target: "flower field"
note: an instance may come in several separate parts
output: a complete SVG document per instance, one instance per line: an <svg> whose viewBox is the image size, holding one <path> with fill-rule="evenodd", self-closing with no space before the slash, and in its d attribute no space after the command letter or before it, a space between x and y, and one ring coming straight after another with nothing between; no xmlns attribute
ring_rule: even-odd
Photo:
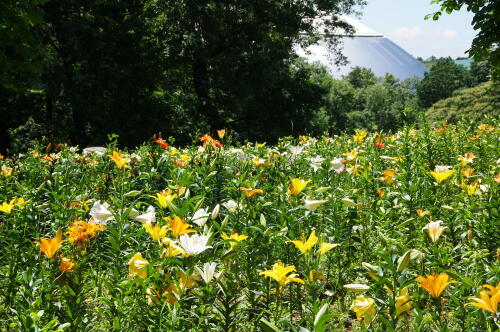
<svg viewBox="0 0 500 332"><path fill-rule="evenodd" d="M498 124L463 123L456 126L406 128L394 134L358 132L352 136L284 138L274 145L254 143L233 146L229 130L201 137L198 145L179 149L159 136L131 151L120 150L112 138L106 148L79 149L63 145L38 146L24 155L0 157L0 331L111 331L397 331L498 331L500 325L499 301L500 297L500 141Z"/></svg>

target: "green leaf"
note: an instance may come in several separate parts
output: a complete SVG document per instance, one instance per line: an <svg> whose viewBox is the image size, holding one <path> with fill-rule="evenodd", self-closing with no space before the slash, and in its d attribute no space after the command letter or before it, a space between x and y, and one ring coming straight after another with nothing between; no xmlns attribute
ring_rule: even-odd
<svg viewBox="0 0 500 332"><path fill-rule="evenodd" d="M279 332L282 330L272 323L268 321L263 318L261 318L260 323L260 325L263 331L266 332Z"/></svg>

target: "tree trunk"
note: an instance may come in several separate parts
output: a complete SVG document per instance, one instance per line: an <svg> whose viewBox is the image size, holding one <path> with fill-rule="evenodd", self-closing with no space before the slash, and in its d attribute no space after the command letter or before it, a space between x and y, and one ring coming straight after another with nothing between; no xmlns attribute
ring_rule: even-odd
<svg viewBox="0 0 500 332"><path fill-rule="evenodd" d="M212 102L210 99L209 90L209 80L207 67L207 63L198 56L194 55L192 62L192 71L194 88L198 101L196 106L198 114L204 114L212 130L223 128L224 124Z"/></svg>

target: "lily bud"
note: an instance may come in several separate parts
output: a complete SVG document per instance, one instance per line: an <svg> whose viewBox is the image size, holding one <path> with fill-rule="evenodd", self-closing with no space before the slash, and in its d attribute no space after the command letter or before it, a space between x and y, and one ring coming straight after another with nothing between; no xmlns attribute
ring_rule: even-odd
<svg viewBox="0 0 500 332"><path fill-rule="evenodd" d="M220 204L217 204L214 208L211 215L211 219L214 220L218 217L220 209Z"/></svg>
<svg viewBox="0 0 500 332"><path fill-rule="evenodd" d="M223 220L221 224L221 229L224 229L227 225L229 220L229 216L226 216Z"/></svg>
<svg viewBox="0 0 500 332"><path fill-rule="evenodd" d="M398 263L397 272L401 272L402 271L409 265L411 258L411 254L412 250L410 249L402 256L398 259Z"/></svg>

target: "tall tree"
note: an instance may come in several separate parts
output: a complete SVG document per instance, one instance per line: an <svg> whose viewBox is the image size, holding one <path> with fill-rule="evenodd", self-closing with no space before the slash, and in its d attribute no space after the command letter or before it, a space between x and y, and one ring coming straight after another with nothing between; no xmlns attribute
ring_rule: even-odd
<svg viewBox="0 0 500 332"><path fill-rule="evenodd" d="M40 43L33 28L42 23L42 12L39 6L47 0L20 1L10 0L5 0L0 3L0 87L6 88L12 90L22 90L33 87L36 83L41 73L41 67L39 63L39 59L43 53L43 47Z"/></svg>
<svg viewBox="0 0 500 332"><path fill-rule="evenodd" d="M421 82L416 85L417 93L422 107L429 107L439 100L450 97L455 90L462 88L470 87L473 81L469 71L467 69L460 65L455 64L451 58L441 58L432 66L429 72L427 72Z"/></svg>
<svg viewBox="0 0 500 332"><path fill-rule="evenodd" d="M491 66L493 78L498 81L500 78L500 5L497 0L432 0L431 3L440 5L441 10L427 16L427 18L431 17L437 21L444 11L449 14L460 9L465 6L468 11L474 13L472 24L477 33L469 50L469 54L474 57L476 61L488 60Z"/></svg>
<svg viewBox="0 0 500 332"><path fill-rule="evenodd" d="M354 5L364 2L357 0L311 1L288 0L284 1L270 0L215 0L207 1L185 0L160 0L149 2L150 16L155 18L155 25L158 40L163 46L169 68L184 68L196 98L196 114L202 114L213 129L228 125L236 126L246 137L259 136L262 132L269 133L270 121L274 121L276 134L285 132L293 127L300 129L302 107L306 101L302 100L295 80L300 72L289 69L295 58L294 45L306 46L317 40L316 29L319 20L323 19L322 28L328 33L339 27L349 30L349 26L335 15L352 12Z"/></svg>

